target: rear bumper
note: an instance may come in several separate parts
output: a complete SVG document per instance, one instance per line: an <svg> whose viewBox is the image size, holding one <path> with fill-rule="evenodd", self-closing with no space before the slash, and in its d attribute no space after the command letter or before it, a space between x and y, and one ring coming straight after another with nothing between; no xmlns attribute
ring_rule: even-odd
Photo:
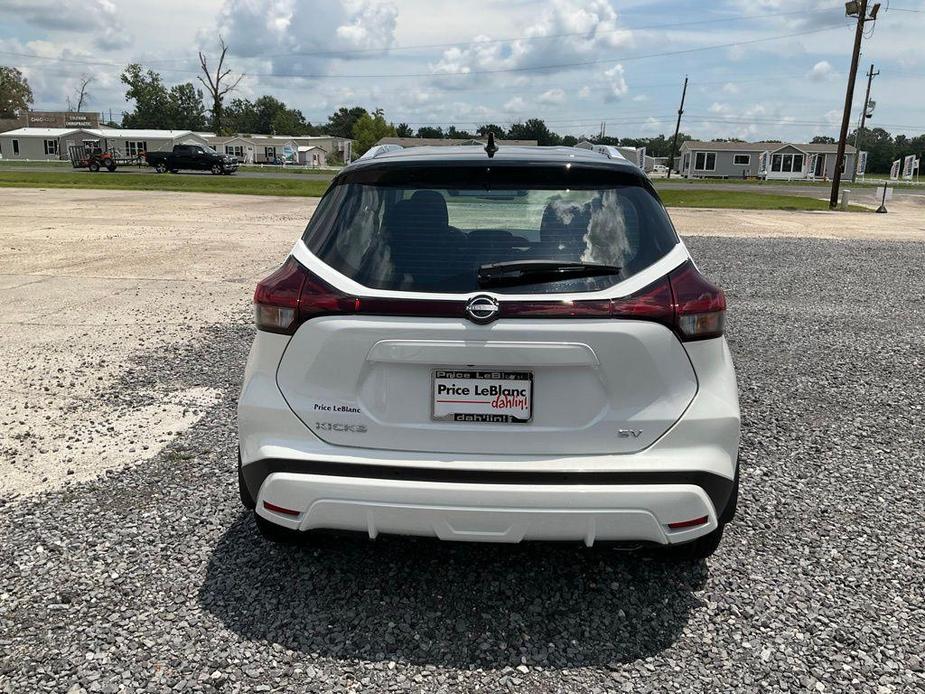
<svg viewBox="0 0 925 694"><path fill-rule="evenodd" d="M600 455L498 455L403 451L330 445L316 436L297 418L283 398L276 381L276 368L289 337L259 332L248 365L237 411L243 480L261 516L286 527L304 530L323 528L432 536L444 539L507 542L526 540L622 540L667 543L690 541L731 520L737 472L739 413L734 371L724 339L687 344L685 348L698 375L698 391L685 413L667 432L645 450L630 454ZM706 524L682 530L669 530L667 524L708 516ZM297 512L295 516L267 510L263 502Z"/></svg>
<svg viewBox="0 0 925 694"><path fill-rule="evenodd" d="M266 460L244 466L247 488L256 488L257 513L276 524L296 530L330 529L364 532L374 539L379 533L435 537L442 540L482 542L559 541L580 541L590 546L597 541L628 541L666 544L690 541L717 528L732 497L733 481L711 474L659 473L603 476L590 473L573 475L481 474L477 476L442 470L387 468L368 470L366 466L312 464L302 461ZM708 521L695 527L672 530L668 524L703 517ZM274 508L286 509L289 513L275 512Z"/></svg>

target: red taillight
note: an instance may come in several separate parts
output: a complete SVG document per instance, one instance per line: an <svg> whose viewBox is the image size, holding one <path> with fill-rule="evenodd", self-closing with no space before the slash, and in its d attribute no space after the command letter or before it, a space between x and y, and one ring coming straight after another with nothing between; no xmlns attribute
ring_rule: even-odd
<svg viewBox="0 0 925 694"><path fill-rule="evenodd" d="M723 292L708 282L691 263L687 263L630 296L609 300L559 300L499 301L499 318L621 318L659 322L674 330L682 340L704 339L722 336L726 304ZM317 316L348 314L465 318L466 301L456 300L432 300L350 296L339 291L311 273L290 256L279 269L258 284L254 298L257 328L265 331L290 334L304 321Z"/></svg>
<svg viewBox="0 0 925 694"><path fill-rule="evenodd" d="M257 285L254 298L256 325L258 329L277 333L292 334L301 322L314 316L355 312L357 300L340 292L313 275L291 256L281 267Z"/></svg>
<svg viewBox="0 0 925 694"><path fill-rule="evenodd" d="M714 338L723 335L726 305L724 293L705 278L690 261L668 274L674 298L675 316L675 326L680 337L690 340Z"/></svg>

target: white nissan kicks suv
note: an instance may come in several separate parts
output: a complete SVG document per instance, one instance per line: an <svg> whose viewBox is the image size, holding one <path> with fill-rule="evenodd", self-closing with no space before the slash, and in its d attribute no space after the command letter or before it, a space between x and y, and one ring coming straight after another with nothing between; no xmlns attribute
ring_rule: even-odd
<svg viewBox="0 0 925 694"><path fill-rule="evenodd" d="M734 369L724 335L725 294L701 276L646 176L635 165L584 149L485 147L379 148L338 173L285 263L257 286L254 299L257 329L238 406L240 496L265 536L276 539L316 530L430 536L445 540L496 542L546 540L663 545L667 555L692 560L712 554L736 508L740 418Z"/></svg>

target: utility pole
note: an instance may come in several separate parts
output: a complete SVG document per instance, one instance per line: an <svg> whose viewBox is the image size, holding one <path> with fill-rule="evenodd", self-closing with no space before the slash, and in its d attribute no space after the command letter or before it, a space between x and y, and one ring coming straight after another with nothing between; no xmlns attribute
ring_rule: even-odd
<svg viewBox="0 0 925 694"><path fill-rule="evenodd" d="M671 172L677 148L677 143L686 94L686 90L688 85L688 77L685 76L684 84L682 94L681 102L678 111L678 116L676 124L676 128L669 157L667 174L666 178L670 179Z"/></svg>
<svg viewBox="0 0 925 694"><path fill-rule="evenodd" d="M855 157L855 165L852 174L852 184L856 181L860 153L859 150L859 139L867 118L870 102L870 94L872 81L873 77L880 75L879 71L874 72L874 66L872 63L870 69L867 74L868 80L865 99L861 115L860 124L856 132L855 140L854 144L856 152Z"/></svg>
<svg viewBox="0 0 925 694"><path fill-rule="evenodd" d="M849 125L861 45L865 22L874 21L880 8L880 2L874 5L870 17L867 12L868 0L853 0L846 3L846 15L851 16L857 16L857 23L850 71L838 144L829 205L831 210L838 206L838 197L844 159L847 134Z"/></svg>

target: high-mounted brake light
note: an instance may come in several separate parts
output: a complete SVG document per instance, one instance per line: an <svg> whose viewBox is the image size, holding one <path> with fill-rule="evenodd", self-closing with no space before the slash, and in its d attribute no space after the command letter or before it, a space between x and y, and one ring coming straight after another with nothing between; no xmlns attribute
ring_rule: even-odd
<svg viewBox="0 0 925 694"><path fill-rule="evenodd" d="M629 296L616 299L572 300L550 300L539 297L529 300L499 300L499 318L618 318L655 321L669 327L683 340L697 340L718 337L723 334L726 303L723 292L708 282L691 263L687 262L667 275ZM291 335L302 322L318 316L352 314L461 318L466 318L466 302L458 300L430 300L348 296L314 275L290 256L281 267L258 284L254 298L257 329Z"/></svg>

